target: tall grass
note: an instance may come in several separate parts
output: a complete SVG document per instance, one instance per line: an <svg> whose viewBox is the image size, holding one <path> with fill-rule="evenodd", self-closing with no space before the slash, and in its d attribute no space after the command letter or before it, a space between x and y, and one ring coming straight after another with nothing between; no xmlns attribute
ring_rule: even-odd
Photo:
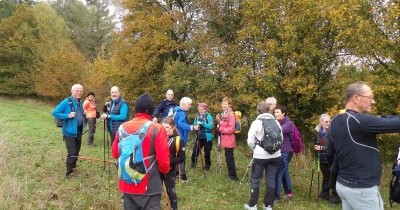
<svg viewBox="0 0 400 210"><path fill-rule="evenodd" d="M78 174L68 180L65 176L65 161L66 153L65 144L62 140L60 128L54 127L50 113L53 107L42 103L30 100L14 100L0 98L0 209L122 209L121 202L121 195L118 191L116 184L116 167L108 164L104 170L102 162L86 161L78 161ZM231 181L228 177L223 152L219 152L213 144L212 157L212 165L210 171L202 172L200 160L195 169L186 168L189 179L188 183L177 183L178 200L180 209L243 209L243 204L248 202L250 194L248 181L250 172L244 176L249 163L251 159L251 155L243 139L238 139L238 147L235 151L235 159L239 178L244 180L243 183ZM277 203L273 209L340 209L340 206L332 206L325 201L318 203L315 199L317 195L317 173L314 174L314 185L311 202L308 198L308 194L312 167L311 153L307 150L304 155L294 157L290 167L294 191L294 198L290 201ZM99 122L95 137L96 147L87 147L85 143L87 137L85 134L80 155L99 159L103 159L103 123ZM390 175L390 167L386 164L383 171L383 180L380 188L385 202L385 208L389 208L388 201L388 179ZM260 205L265 191L265 183L261 182ZM189 166L191 152L189 150L187 160ZM164 194L161 206L165 206ZM193 142L190 142L188 146L190 148Z"/></svg>

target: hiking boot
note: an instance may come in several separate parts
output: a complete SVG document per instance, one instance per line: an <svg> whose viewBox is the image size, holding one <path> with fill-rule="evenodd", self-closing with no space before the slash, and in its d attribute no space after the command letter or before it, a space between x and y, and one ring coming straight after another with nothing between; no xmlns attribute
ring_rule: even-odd
<svg viewBox="0 0 400 210"><path fill-rule="evenodd" d="M279 200L279 198L275 198L274 201L274 203L279 203L280 198Z"/></svg>
<svg viewBox="0 0 400 210"><path fill-rule="evenodd" d="M75 174L76 170L77 169L73 170L75 169L69 169L68 171L67 169L66 176L68 178L69 178L73 176Z"/></svg>
<svg viewBox="0 0 400 210"><path fill-rule="evenodd" d="M182 175L181 178L181 182L183 183L188 182L187 176L186 175Z"/></svg>
<svg viewBox="0 0 400 210"><path fill-rule="evenodd" d="M320 199L329 200L329 192L321 192L318 197Z"/></svg>
<svg viewBox="0 0 400 210"><path fill-rule="evenodd" d="M288 200L292 199L293 195L292 193L287 193L289 194L285 194L283 197L284 200Z"/></svg>
<svg viewBox="0 0 400 210"><path fill-rule="evenodd" d="M192 170L194 168L196 168L196 163L192 162L191 165Z"/></svg>
<svg viewBox="0 0 400 210"><path fill-rule="evenodd" d="M236 176L228 176L230 177L232 181L239 181L238 177Z"/></svg>
<svg viewBox="0 0 400 210"><path fill-rule="evenodd" d="M244 208L247 210L257 210L257 203L255 206L251 207L247 204L244 204Z"/></svg>
<svg viewBox="0 0 400 210"><path fill-rule="evenodd" d="M265 206L265 204L263 204L263 210L272 210L272 206L271 205Z"/></svg>
<svg viewBox="0 0 400 210"><path fill-rule="evenodd" d="M211 166L207 165L203 167L204 170L209 171L210 167Z"/></svg>
<svg viewBox="0 0 400 210"><path fill-rule="evenodd" d="M341 201L340 197L336 194L332 194L332 195L329 199L329 203L336 205L340 204L341 202Z"/></svg>

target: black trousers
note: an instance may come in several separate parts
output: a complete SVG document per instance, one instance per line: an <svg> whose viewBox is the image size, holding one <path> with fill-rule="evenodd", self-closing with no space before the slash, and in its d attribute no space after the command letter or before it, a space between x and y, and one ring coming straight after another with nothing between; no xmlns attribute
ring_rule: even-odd
<svg viewBox="0 0 400 210"><path fill-rule="evenodd" d="M77 137L70 137L64 136L63 138L66 144L67 152L68 153L67 156L66 163L67 171L71 170L74 168L76 168L76 163L78 159L79 154L81 147L82 136L82 132L83 126L78 126L77 131Z"/></svg>
<svg viewBox="0 0 400 210"><path fill-rule="evenodd" d="M204 151L205 165L206 167L210 167L211 165L211 156L210 158L212 146L212 141L209 141L208 143L207 139L198 139L196 142L196 143L193 148L191 160L192 162L192 164L196 165L199 154L202 148L204 147Z"/></svg>
<svg viewBox="0 0 400 210"><path fill-rule="evenodd" d="M111 147L115 138L116 133L110 133L110 137L111 139L110 140L111 144L109 146Z"/></svg>
<svg viewBox="0 0 400 210"><path fill-rule="evenodd" d="M224 148L225 153L226 165L227 163L228 172L230 177L237 177L236 168L234 158L234 149L232 148Z"/></svg>
<svg viewBox="0 0 400 210"><path fill-rule="evenodd" d="M160 208L161 194L149 195L136 195L124 193L123 201L124 203L124 210L160 210Z"/></svg>
<svg viewBox="0 0 400 210"><path fill-rule="evenodd" d="M161 173L161 178L164 183L165 183L166 189L169 199L171 207L172 210L177 210L178 208L178 200L176 192L176 170L174 166L167 174L163 175Z"/></svg>

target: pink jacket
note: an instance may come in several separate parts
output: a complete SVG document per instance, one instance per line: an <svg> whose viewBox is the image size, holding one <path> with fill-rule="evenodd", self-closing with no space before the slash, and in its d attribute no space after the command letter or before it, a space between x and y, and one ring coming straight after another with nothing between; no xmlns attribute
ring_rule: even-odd
<svg viewBox="0 0 400 210"><path fill-rule="evenodd" d="M235 133L235 127L236 119L235 115L232 111L231 109L227 111L229 112L227 113L222 115L219 124L219 130L221 134L221 147L224 148L235 148L236 146Z"/></svg>

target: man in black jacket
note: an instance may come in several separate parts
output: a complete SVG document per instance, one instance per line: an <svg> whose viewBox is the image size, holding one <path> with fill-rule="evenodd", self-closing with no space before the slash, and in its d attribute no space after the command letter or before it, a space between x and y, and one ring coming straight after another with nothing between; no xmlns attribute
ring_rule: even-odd
<svg viewBox="0 0 400 210"><path fill-rule="evenodd" d="M383 202L378 189L381 179L381 160L378 148L376 135L382 133L391 133L400 132L400 118L382 118L370 115L371 109L375 102L371 88L364 82L356 82L347 87L345 99L346 105L346 112L338 115L333 119L330 126L329 137L333 148L335 152L334 157L334 165L338 172L336 186L337 192L342 200L342 206L343 210L352 209L384 210ZM329 148L328 151L334 151Z"/></svg>

